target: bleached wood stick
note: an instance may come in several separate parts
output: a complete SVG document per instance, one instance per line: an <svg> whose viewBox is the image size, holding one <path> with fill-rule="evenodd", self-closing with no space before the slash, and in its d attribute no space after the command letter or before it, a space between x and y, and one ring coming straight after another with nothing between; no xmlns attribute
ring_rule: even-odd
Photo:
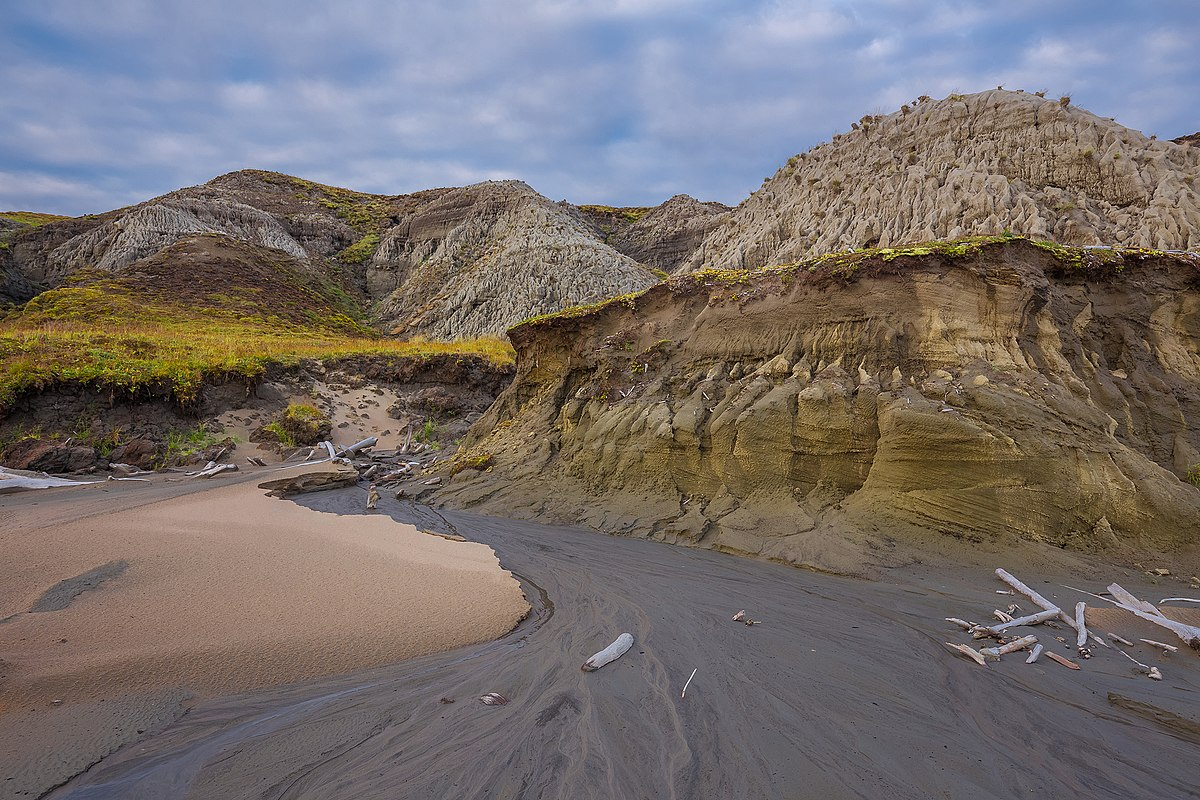
<svg viewBox="0 0 1200 800"><path fill-rule="evenodd" d="M1109 632L1111 633L1106 634L1108 637L1118 642L1127 646L1134 646L1134 643L1116 634Z"/></svg>
<svg viewBox="0 0 1200 800"><path fill-rule="evenodd" d="M339 451L335 457L345 457L354 454L360 450L372 447L378 442L378 437L372 436L355 443Z"/></svg>
<svg viewBox="0 0 1200 800"><path fill-rule="evenodd" d="M1027 664L1031 664L1037 661L1043 650L1043 646L1039 643L1034 646L1029 657L1025 660Z"/></svg>
<svg viewBox="0 0 1200 800"><path fill-rule="evenodd" d="M1183 597L1174 597L1172 598L1165 598L1159 601L1159 604L1171 602L1177 602L1196 603L1200 604L1200 599L1196 599Z"/></svg>
<svg viewBox="0 0 1200 800"><path fill-rule="evenodd" d="M1118 584L1112 583L1107 588L1108 592L1119 602L1147 613L1159 616L1163 616L1156 606L1151 603L1140 600Z"/></svg>
<svg viewBox="0 0 1200 800"><path fill-rule="evenodd" d="M581 667L583 671L588 672L596 670L625 654L632 647L634 639L630 633L622 633L613 643L603 650L591 656Z"/></svg>
<svg viewBox="0 0 1200 800"><path fill-rule="evenodd" d="M1058 617L1060 611L1056 608L1052 608L1035 614L1015 619L996 625L988 627L987 630L993 633L1000 633L1010 628L1026 625L1032 625L1041 623Z"/></svg>
<svg viewBox="0 0 1200 800"><path fill-rule="evenodd" d="M1076 604L1075 617L1077 632L1077 648L1082 648L1086 646L1088 635L1085 620L1086 603L1081 601Z"/></svg>
<svg viewBox="0 0 1200 800"><path fill-rule="evenodd" d="M1003 611L997 609L993 611L993 615L1002 623L1011 623L1014 618L1009 614Z"/></svg>
<svg viewBox="0 0 1200 800"><path fill-rule="evenodd" d="M698 670L698 668L694 668L692 672L687 681L686 681L681 693L681 699L685 698L687 689Z"/></svg>
<svg viewBox="0 0 1200 800"><path fill-rule="evenodd" d="M1192 626L1176 622L1157 613L1151 614L1129 605L1088 592L1076 589L1075 590L1104 601L1123 609L1141 618L1172 631L1193 650L1200 650L1200 627Z"/></svg>
<svg viewBox="0 0 1200 800"><path fill-rule="evenodd" d="M1027 596L1038 606L1048 611L1053 609L1058 612L1059 618L1072 628L1076 628L1075 621L1050 601L1001 568L997 568L995 572L999 578L1019 592Z"/></svg>
<svg viewBox="0 0 1200 800"><path fill-rule="evenodd" d="M333 444L329 441L324 441L319 444L326 449L331 460L337 457L335 451Z"/></svg>
<svg viewBox="0 0 1200 800"><path fill-rule="evenodd" d="M1000 646L980 649L980 653L985 656L989 656L998 658L1005 654L1029 647L1037 643L1037 637L1029 635Z"/></svg>
<svg viewBox="0 0 1200 800"><path fill-rule="evenodd" d="M1144 638L1141 638L1140 641L1149 645L1161 648L1172 653L1178 652L1178 648L1176 646Z"/></svg>
<svg viewBox="0 0 1200 800"><path fill-rule="evenodd" d="M979 664L986 667L987 665L985 660L979 652L966 645L944 642L948 647L970 658Z"/></svg>
<svg viewBox="0 0 1200 800"><path fill-rule="evenodd" d="M945 618L945 620L959 626L964 630L969 631L978 626L977 625L958 618ZM734 620L739 619L735 615Z"/></svg>
<svg viewBox="0 0 1200 800"><path fill-rule="evenodd" d="M227 471L238 471L237 464L214 464L210 462L205 468L199 471L188 473L185 477L192 478L208 478Z"/></svg>

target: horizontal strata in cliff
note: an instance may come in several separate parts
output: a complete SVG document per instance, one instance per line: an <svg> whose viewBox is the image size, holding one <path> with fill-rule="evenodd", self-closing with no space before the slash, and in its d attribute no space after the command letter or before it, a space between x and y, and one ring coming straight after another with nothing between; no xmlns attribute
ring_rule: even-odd
<svg viewBox="0 0 1200 800"><path fill-rule="evenodd" d="M971 95L953 95L938 101L923 97L892 114L865 116L848 132L793 158L713 229L683 268L756 268L840 250L1011 232L1073 245L1117 244L1145 248L1200 250L1200 148L1177 141L1159 141L1070 104L1069 98L1050 99L1023 92L993 90Z"/></svg>
<svg viewBox="0 0 1200 800"><path fill-rule="evenodd" d="M505 513L582 522L603 529L854 573L888 560L895 538L947 535L970 541L1034 540L1081 550L1144 548L1167 550L1198 543L1200 490L1184 479L1200 458L1200 258L1143 251L1070 248L1001 236L910 248L844 254L752 273L712 271L677 277L638 294L528 322L509 331L518 353L517 377L468 437L464 459L488 454L489 471L461 469L437 495L439 502Z"/></svg>

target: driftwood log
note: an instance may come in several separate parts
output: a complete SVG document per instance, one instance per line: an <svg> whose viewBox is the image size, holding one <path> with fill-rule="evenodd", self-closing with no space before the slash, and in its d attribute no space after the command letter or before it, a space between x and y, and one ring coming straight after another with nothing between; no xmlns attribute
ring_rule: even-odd
<svg viewBox="0 0 1200 800"><path fill-rule="evenodd" d="M1027 586L1002 568L997 568L995 572L998 577L1014 589L1030 598L1035 604L1047 611L1054 610L1060 619L1074 629L1076 628L1075 621L1055 604Z"/></svg>
<svg viewBox="0 0 1200 800"><path fill-rule="evenodd" d="M1043 650L1043 646L1039 643L1034 645L1030 654L1026 661L1027 664L1031 664L1037 661Z"/></svg>
<svg viewBox="0 0 1200 800"><path fill-rule="evenodd" d="M1088 635L1085 619L1086 606L1085 602L1081 601L1076 604L1075 615L1077 634L1077 648L1082 648L1086 646Z"/></svg>
<svg viewBox="0 0 1200 800"><path fill-rule="evenodd" d="M336 457L346 457L354 454L361 450L373 447L378 441L377 437L372 436L350 445L337 452Z"/></svg>
<svg viewBox="0 0 1200 800"><path fill-rule="evenodd" d="M1029 647L1037 643L1037 637L1030 635L996 647L982 648L979 652L984 656L998 658L1003 655L1009 653Z"/></svg>
<svg viewBox="0 0 1200 800"><path fill-rule="evenodd" d="M632 647L634 639L630 633L622 633L614 642L604 649L588 658L581 666L581 670L587 672L594 671L615 660L626 653Z"/></svg>
<svg viewBox="0 0 1200 800"><path fill-rule="evenodd" d="M1059 609L1054 608L1038 612L1038 613L1015 619L996 625L988 627L987 630L995 634L998 634L1010 628L1022 626L1039 624L1048 620L1057 618L1059 614Z"/></svg>
<svg viewBox="0 0 1200 800"><path fill-rule="evenodd" d="M289 495L326 490L355 485L359 477L356 470L349 468L341 468L336 470L310 472L298 475L266 481L259 484L259 488L268 490L269 496L282 497Z"/></svg>

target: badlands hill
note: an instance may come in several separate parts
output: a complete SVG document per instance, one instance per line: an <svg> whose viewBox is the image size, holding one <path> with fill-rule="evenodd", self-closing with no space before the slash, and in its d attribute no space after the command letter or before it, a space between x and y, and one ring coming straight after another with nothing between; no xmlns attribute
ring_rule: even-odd
<svg viewBox="0 0 1200 800"><path fill-rule="evenodd" d="M685 271L705 267L751 269L851 249L1010 232L1072 245L1120 245L1167 250L1200 250L1200 148L1182 141L1159 141L1071 105L1068 98L1051 99L1021 92L994 90L971 95L952 95L938 102L924 96L891 115L862 117L849 132L792 159L713 230L684 266Z"/></svg>
<svg viewBox="0 0 1200 800"><path fill-rule="evenodd" d="M687 198L675 198L657 209L645 209L643 225L621 225L613 245L596 217L565 203L552 203L520 181L495 182L395 196L370 195L269 172L249 170L222 175L204 185L186 188L132 207L79 218L31 221L30 215L11 215L0 223L0 301L23 303L38 293L61 286L80 271L115 276L142 274L145 260L171 255L174 269L190 275L216 297L228 272L187 258L192 251L212 252L211 246L181 247L177 245L215 234L228 240L228 248L264 254L263 268L283 257L358 308L358 315L393 333L448 339L498 333L523 318L644 288L656 279L651 270L661 264L674 270L709 228L691 218L711 218L715 209Z"/></svg>

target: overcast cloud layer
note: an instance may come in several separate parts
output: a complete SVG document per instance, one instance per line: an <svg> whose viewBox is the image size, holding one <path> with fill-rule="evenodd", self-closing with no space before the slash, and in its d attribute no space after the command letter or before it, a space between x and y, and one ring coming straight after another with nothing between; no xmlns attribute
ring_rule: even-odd
<svg viewBox="0 0 1200 800"><path fill-rule="evenodd" d="M353 189L392 194L499 178L520 178L553 199L626 205L655 204L678 192L735 205L790 156L827 139L866 113L888 113L921 94L940 97L1001 86L1071 95L1075 104L1164 139L1200 130L1200 14L1194 0L1004 0L1000 2L690 0L383 0L328 3L289 1L15 0L4 3L0 39L0 207L77 214L109 210L244 167L271 169Z"/></svg>

